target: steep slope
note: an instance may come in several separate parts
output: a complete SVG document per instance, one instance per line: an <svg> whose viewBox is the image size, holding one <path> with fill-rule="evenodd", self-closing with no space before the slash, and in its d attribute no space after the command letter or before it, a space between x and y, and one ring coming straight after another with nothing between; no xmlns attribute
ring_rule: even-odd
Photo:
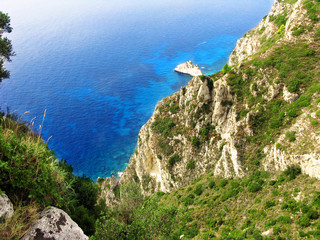
<svg viewBox="0 0 320 240"><path fill-rule="evenodd" d="M243 176L249 171L259 168L271 170L283 170L286 166L294 163L301 165L302 171L316 177L319 175L319 138L318 119L320 115L318 111L319 96L319 51L320 47L319 2L312 0L276 0L270 12L257 27L250 31L242 38L238 40L237 45L229 59L230 66L226 65L219 73L209 76L194 77L185 88L159 102L151 118L140 130L137 148L120 180L123 183L133 181L139 182L145 194L150 194L157 191L171 191L189 183L206 172L213 171L215 176L229 177L236 176Z"/></svg>

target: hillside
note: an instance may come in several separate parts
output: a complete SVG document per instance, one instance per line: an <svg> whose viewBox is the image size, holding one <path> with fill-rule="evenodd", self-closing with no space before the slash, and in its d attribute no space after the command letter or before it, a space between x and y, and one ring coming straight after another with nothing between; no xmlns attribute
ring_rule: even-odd
<svg viewBox="0 0 320 240"><path fill-rule="evenodd" d="M20 239L48 205L58 207L66 211L91 239L202 239L320 239L320 233L320 148L319 126L320 114L320 2L316 0L276 0L269 14L263 18L260 24L240 38L228 62L220 72L209 76L203 75L195 77L184 88L159 102L152 117L140 130L137 148L120 180L115 178L99 179L96 184L86 177L77 177L72 174L72 168L63 161L59 161L41 138L41 133L35 133L15 116L1 114L0 129L0 149L1 193L5 193L13 203L14 215L6 220L2 219L0 225L0 239ZM36 230L38 237L44 237L43 233Z"/></svg>
<svg viewBox="0 0 320 240"><path fill-rule="evenodd" d="M267 172L256 171L251 175L241 178L228 179L214 177L213 173L200 177L187 187L179 189L171 193L159 192L146 199L141 206L133 210L129 224L122 222L123 218L115 213L119 213L116 209L113 217L100 222L94 239L180 239L181 235L185 239L320 239L320 188L319 181L306 175L302 175L299 167L291 167L278 175ZM118 210L123 207L121 204Z"/></svg>
<svg viewBox="0 0 320 240"><path fill-rule="evenodd" d="M170 192L190 183L203 174L213 171L215 176L228 177L242 177L257 169L275 171L284 170L288 165L297 164L301 166L303 172L318 178L319 166L318 162L319 156L318 120L320 116L319 107L319 49L320 45L319 2L310 0L275 1L270 12L257 27L251 30L238 40L237 45L230 57L229 65L226 64L222 71L210 76L195 77L175 94L165 98L157 104L153 115L147 123L141 128L138 139L138 146L127 168L119 182L123 183L134 181L140 183L146 195L159 191Z"/></svg>

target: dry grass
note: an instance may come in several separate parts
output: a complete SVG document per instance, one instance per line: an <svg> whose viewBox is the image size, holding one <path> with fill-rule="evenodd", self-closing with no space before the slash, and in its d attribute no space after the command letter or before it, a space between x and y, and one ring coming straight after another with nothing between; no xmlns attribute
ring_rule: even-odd
<svg viewBox="0 0 320 240"><path fill-rule="evenodd" d="M40 207L35 203L31 203L27 206L23 207L18 207L16 208L13 216L5 221L5 222L0 224L0 239L3 240L15 239L19 239L25 234L32 223L39 218L39 213Z"/></svg>

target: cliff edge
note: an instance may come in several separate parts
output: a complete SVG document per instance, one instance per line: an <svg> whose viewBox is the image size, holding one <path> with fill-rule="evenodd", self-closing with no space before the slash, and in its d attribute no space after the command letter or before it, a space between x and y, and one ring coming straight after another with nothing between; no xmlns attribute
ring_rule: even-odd
<svg viewBox="0 0 320 240"><path fill-rule="evenodd" d="M204 173L211 172L216 176L227 177L241 177L256 169L279 171L285 169L288 165L297 164L301 166L303 172L318 178L320 170L319 146L320 141L318 123L320 115L319 54L320 44L319 3L309 0L276 0L269 14L255 27L238 40L235 48L230 57L229 62L220 72L210 76L203 75L195 77L184 87L174 94L165 98L157 104L153 115L141 129L139 133L137 148L120 180L120 184L132 181L139 183L145 196L157 191L169 192L192 182Z"/></svg>

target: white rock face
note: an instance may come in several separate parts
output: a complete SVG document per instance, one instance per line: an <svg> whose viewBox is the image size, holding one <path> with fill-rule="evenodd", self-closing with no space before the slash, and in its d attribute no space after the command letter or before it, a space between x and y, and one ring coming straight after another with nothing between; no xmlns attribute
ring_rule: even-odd
<svg viewBox="0 0 320 240"><path fill-rule="evenodd" d="M63 211L57 208L53 207L47 207L41 214L41 218L34 222L28 231L23 237L22 240L48 239L53 240L70 240L74 239L81 240L88 240L88 238L83 232L81 228Z"/></svg>
<svg viewBox="0 0 320 240"><path fill-rule="evenodd" d="M198 76L203 75L199 67L192 62L191 61L187 61L187 62L181 64L177 66L174 70L181 73L188 74L192 76Z"/></svg>
<svg viewBox="0 0 320 240"><path fill-rule="evenodd" d="M287 4L282 1L276 0L275 1L270 11L270 12L255 28L251 30L247 33L242 38L238 39L236 46L229 58L229 65L239 65L248 58L252 55L257 53L261 51L262 41L261 42L262 36L266 40L270 39L275 36L275 33L277 33L278 27L271 18L281 15L287 12L288 18L285 27L285 33L283 39L289 40L290 42L295 41L292 35L292 27L299 26L303 23L310 22L310 26L312 24L309 19L305 17L306 10L301 5L302 0L298 0L295 4ZM308 39L311 41L313 39Z"/></svg>
<svg viewBox="0 0 320 240"><path fill-rule="evenodd" d="M264 149L266 156L262 164L265 170L270 171L281 171L286 170L287 166L294 165L299 165L303 173L316 178L320 179L320 139L319 130L313 129L310 125L310 120L308 116L313 115L309 110L305 110L305 112L297 118L296 117L296 122L282 133L274 144L266 146ZM291 132L295 132L295 136L296 140L290 143L286 137L286 132Z"/></svg>
<svg viewBox="0 0 320 240"><path fill-rule="evenodd" d="M4 194L0 194L0 219L7 218L13 217L12 216L14 212L13 207L13 205L8 197Z"/></svg>
<svg viewBox="0 0 320 240"><path fill-rule="evenodd" d="M119 187L119 183L116 177L114 176L110 176L112 177L107 178L102 182L101 187L101 196L103 196L105 198L107 207L108 206L113 206L119 204L119 200L116 197L114 191L115 188Z"/></svg>
<svg viewBox="0 0 320 240"><path fill-rule="evenodd" d="M232 106L234 99L230 88L227 83L227 75L211 84L206 80L201 81L200 77L194 77L187 85L178 92L164 99L158 103L153 115L145 125L140 130L137 150L130 160L127 168L120 180L120 183L126 183L132 181L132 175L144 186L143 193L147 195L153 192L161 191L168 192L190 183L195 179L207 172L213 171L215 176L229 177L236 176L243 176L243 170L240 163L238 151L235 146L237 143L233 136L236 134L242 123L236 121L237 116L235 108ZM174 149L170 155L165 155L159 144L160 135L153 129L153 124L157 121L158 117L162 118L166 117L172 119L175 123L176 128L184 128L189 130L174 135L168 138L167 137L168 145ZM192 143L191 138L194 137L202 138L198 133L208 125L215 129L209 136L207 140L202 142L201 146L197 149ZM168 162L173 152L179 155L181 160L175 163L171 169L168 169ZM179 106L179 110L175 113L160 109L165 109L168 103ZM190 116L197 116L203 120L195 119L192 127ZM189 170L188 165L190 161L194 161L194 168ZM145 178L150 180L146 183Z"/></svg>
<svg viewBox="0 0 320 240"><path fill-rule="evenodd" d="M286 86L283 89L283 97L285 101L290 103L298 99L299 97L299 95L298 94L289 92L289 91Z"/></svg>

